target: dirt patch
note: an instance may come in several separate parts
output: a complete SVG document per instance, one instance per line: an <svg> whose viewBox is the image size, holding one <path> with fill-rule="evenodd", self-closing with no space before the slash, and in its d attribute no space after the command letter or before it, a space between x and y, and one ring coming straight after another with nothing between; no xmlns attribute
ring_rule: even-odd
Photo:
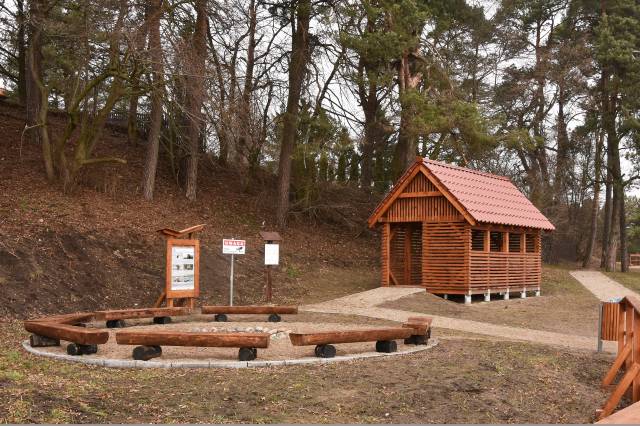
<svg viewBox="0 0 640 426"><path fill-rule="evenodd" d="M494 299L490 302L478 302L468 305L453 301L447 301L437 296L427 293L420 293L380 305L384 307L444 316L539 330L593 337L597 336L598 307L600 302L569 274L568 270L555 267L543 267L542 296L523 299L513 298L507 301Z"/></svg>
<svg viewBox="0 0 640 426"><path fill-rule="evenodd" d="M41 148L20 139L24 125L24 113L18 108L0 103L0 194L0 316L24 318L41 313L56 313L85 310L150 306L162 290L164 283L164 240L156 231L162 227L182 228L203 222L206 226L201 235L201 297L209 304L227 303L229 258L221 254L221 239L233 236L245 238L248 243L247 255L236 257L236 304L263 303L264 285L263 244L258 231L274 228L275 179L265 171L264 179L245 189L237 170L224 168L204 158L199 169L198 201L187 202L171 171L169 161L161 155L154 201L144 201L140 191L145 145L128 143L126 135L110 128L105 130L94 153L98 156L117 156L127 159L127 165L97 165L83 172L83 183L65 195L59 186L46 183L43 171ZM352 205L347 226L317 220L313 225L301 217L293 220L287 230L282 232L281 265L273 271L274 303L303 303L337 295L344 295L378 283L376 274L378 242L376 234L366 230L366 217L377 201L375 196L351 188L331 203ZM53 139L63 130L64 122L52 114L50 126Z"/></svg>
<svg viewBox="0 0 640 426"><path fill-rule="evenodd" d="M407 423L586 423L592 422L594 410L602 405L607 395L600 389L599 382L612 360L609 356L555 349L536 345L474 339L470 340L450 338L428 352L395 358L366 360L330 365L295 366L242 370L120 370L65 363L24 354L16 344L26 337L19 323L9 322L0 327L0 422L117 422L222 422L272 423L276 422Z"/></svg>

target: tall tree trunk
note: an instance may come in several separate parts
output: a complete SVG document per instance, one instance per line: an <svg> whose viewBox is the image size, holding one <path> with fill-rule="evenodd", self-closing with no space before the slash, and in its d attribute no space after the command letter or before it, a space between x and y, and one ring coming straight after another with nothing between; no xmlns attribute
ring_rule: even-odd
<svg viewBox="0 0 640 426"><path fill-rule="evenodd" d="M629 272L629 261L627 240L626 219L626 214L624 192L624 188L621 196L620 205L620 246L621 272Z"/></svg>
<svg viewBox="0 0 640 426"><path fill-rule="evenodd" d="M372 183L374 179L374 166L373 159L378 137L383 133L380 130L381 123L379 122L380 112L380 103L378 97L378 86L375 76L377 72L376 64L372 64L364 54L361 54L358 65L358 96L363 110L365 122L364 125L364 134L362 146L361 177L361 187L370 192ZM376 32L376 28L375 19L371 19L367 14L366 34L372 34Z"/></svg>
<svg viewBox="0 0 640 426"><path fill-rule="evenodd" d="M619 140L615 122L617 107L617 94L612 91L608 97L608 105L604 115L604 122L607 133L607 153L610 164L612 187L611 216L611 221L609 231L609 239L606 254L605 270L610 271L615 270L620 238L620 221L624 192L624 186L622 180L619 146Z"/></svg>
<svg viewBox="0 0 640 426"><path fill-rule="evenodd" d="M153 0L150 5L149 16L149 56L151 61L152 77L151 105L150 124L147 144L147 148L143 176L143 195L145 199L149 200L153 199L154 187L158 161L163 112L164 75L163 56L160 32L160 24L162 13L162 6L163 0Z"/></svg>
<svg viewBox="0 0 640 426"><path fill-rule="evenodd" d="M591 209L590 230L587 246L582 264L582 268L588 268L592 258L597 236L597 227L600 196L600 191L602 175L602 154L604 142L604 132L600 130L597 138L596 145L594 163L595 174L594 179L594 189Z"/></svg>
<svg viewBox="0 0 640 426"><path fill-rule="evenodd" d="M131 92L129 96L128 114L127 121L127 127L128 143L136 143L138 139L138 110L141 86L140 83L141 77L145 69L142 59L143 53L147 44L147 40L149 29L150 11L150 5L144 5L144 22L141 28L135 34L135 48L132 73L130 79Z"/></svg>
<svg viewBox="0 0 640 426"><path fill-rule="evenodd" d="M607 261L607 255L609 248L608 248L610 241L610 234L612 226L612 180L610 166L611 161L609 156L607 154L607 169L605 185L605 197L604 212L603 225L602 248L600 267L605 268Z"/></svg>
<svg viewBox="0 0 640 426"><path fill-rule="evenodd" d="M257 137L253 123L252 104L255 57L255 50L256 44L255 39L257 24L257 8L255 0L251 0L248 8L249 16L248 44L246 58L246 67L244 85L242 92L240 110L240 121L241 127L239 140L238 138L239 166L243 169L242 178L242 185L245 191L249 188L250 178L255 166L255 159L259 158L259 147L257 143Z"/></svg>
<svg viewBox="0 0 640 426"><path fill-rule="evenodd" d="M190 72L187 81L187 109L189 113L188 125L189 153L187 167L186 198L193 202L196 198L198 161L201 148L200 143L203 119L202 109L204 96L204 85L205 61L207 53L206 40L208 20L207 13L207 0L196 0L195 5L197 17L192 42L191 54L188 59Z"/></svg>
<svg viewBox="0 0 640 426"><path fill-rule="evenodd" d="M570 140L567 133L567 127L564 109L566 98L566 92L564 86L564 82L561 82L559 86L558 108L557 125L557 149L556 164L554 184L554 204L556 207L563 203L560 198L565 192L570 159L569 156Z"/></svg>
<svg viewBox="0 0 640 426"><path fill-rule="evenodd" d="M418 138L412 127L416 112L412 101L406 97L416 90L422 80L422 75L420 72L414 73L411 68L411 55L417 56L418 47L410 52L405 52L400 60L398 73L400 104L401 104L400 123L399 133L392 164L393 179L397 179L414 160L416 155Z"/></svg>
<svg viewBox="0 0 640 426"><path fill-rule="evenodd" d="M309 33L309 28L311 16L311 0L299 0L296 7L296 13L295 24L291 22L295 29L292 38L292 51L290 60L288 97L284 119L280 152L278 176L278 195L276 217L278 225L283 229L286 225L286 221L289 208L289 195L290 191L292 158L294 151L298 126L299 106L303 82L305 78L310 46Z"/></svg>
<svg viewBox="0 0 640 426"><path fill-rule="evenodd" d="M26 39L26 33L25 29L26 25L25 18L25 9L23 0L17 0L16 3L17 14L16 12L17 36L17 43L18 53L17 57L18 67L18 97L20 104L26 106L27 102L27 75L28 73L26 61L27 54Z"/></svg>
<svg viewBox="0 0 640 426"><path fill-rule="evenodd" d="M48 104L48 91L44 85L42 65L42 34L44 23L44 10L46 6L46 0L32 0L29 5L29 21L27 26L29 37L26 64L28 71L26 78L26 106L28 134L33 143L41 144L46 177L50 182L55 180L54 159L47 126Z"/></svg>

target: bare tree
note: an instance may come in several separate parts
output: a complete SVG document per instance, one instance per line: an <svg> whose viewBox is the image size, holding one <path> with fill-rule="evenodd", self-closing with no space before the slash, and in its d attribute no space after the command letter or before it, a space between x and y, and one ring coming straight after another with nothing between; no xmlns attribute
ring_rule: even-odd
<svg viewBox="0 0 640 426"><path fill-rule="evenodd" d="M149 130L143 176L143 195L145 199L149 200L153 199L156 173L158 161L160 141L160 136L162 128L163 112L164 70L162 46L160 32L160 23L162 15L163 0L152 0L149 9L149 57L151 61L152 77L150 126Z"/></svg>
<svg viewBox="0 0 640 426"><path fill-rule="evenodd" d="M301 0L296 3L295 18L291 20L292 36L288 94L281 141L278 175L278 193L276 217L277 222L280 227L285 227L289 205L289 197L291 177L291 167L295 144L298 125L299 106L303 81L305 77L307 66L310 56L310 38L309 29L312 5L310 0Z"/></svg>
<svg viewBox="0 0 640 426"><path fill-rule="evenodd" d="M195 0L196 18L195 29L193 33L189 57L187 63L188 76L186 84L186 108L188 115L188 145L189 155L187 161L186 192L186 196L191 202L196 200L198 161L200 153L200 142L203 119L202 111L204 96L204 84L205 64L207 53L206 41L208 21L206 0Z"/></svg>

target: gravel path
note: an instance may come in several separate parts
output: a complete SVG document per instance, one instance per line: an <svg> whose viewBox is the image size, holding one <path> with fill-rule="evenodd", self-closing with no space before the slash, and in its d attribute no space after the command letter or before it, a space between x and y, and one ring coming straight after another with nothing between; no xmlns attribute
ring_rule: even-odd
<svg viewBox="0 0 640 426"><path fill-rule="evenodd" d="M604 274L598 271L580 270L579 270L569 272L575 278L586 288L590 291L601 301L609 301L613 298L619 298L629 296L640 298L640 295L615 281Z"/></svg>
<svg viewBox="0 0 640 426"><path fill-rule="evenodd" d="M401 322L406 321L409 316L424 316L424 313L413 312L379 307L380 304L425 290L417 288L404 288L383 287L317 304L301 306L302 311L358 315ZM595 350L597 342L595 338L500 325L441 316L429 315L433 320L433 326L437 327L513 340L526 341L583 350ZM615 353L616 347L605 342L605 350Z"/></svg>

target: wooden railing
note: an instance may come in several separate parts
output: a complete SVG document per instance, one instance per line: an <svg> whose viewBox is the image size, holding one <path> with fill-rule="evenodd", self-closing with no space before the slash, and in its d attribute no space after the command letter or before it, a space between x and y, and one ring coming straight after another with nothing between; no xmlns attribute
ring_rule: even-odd
<svg viewBox="0 0 640 426"><path fill-rule="evenodd" d="M524 253L492 252L470 251L470 288L514 288L521 289L526 287L531 290L535 290L539 288L541 268L540 258L538 253Z"/></svg>
<svg viewBox="0 0 640 426"><path fill-rule="evenodd" d="M640 266L640 253L635 253L637 254L630 254L630 265L633 266Z"/></svg>
<svg viewBox="0 0 640 426"><path fill-rule="evenodd" d="M611 315L611 318L617 318L617 330L618 352L616 359L602 381L602 385L605 389L614 388L601 410L598 410L597 415L599 420L611 415L618 406L622 397L628 393L632 403L640 401L640 300L632 297L625 297L618 304L618 315ZM614 382L620 370L625 372L616 385Z"/></svg>

